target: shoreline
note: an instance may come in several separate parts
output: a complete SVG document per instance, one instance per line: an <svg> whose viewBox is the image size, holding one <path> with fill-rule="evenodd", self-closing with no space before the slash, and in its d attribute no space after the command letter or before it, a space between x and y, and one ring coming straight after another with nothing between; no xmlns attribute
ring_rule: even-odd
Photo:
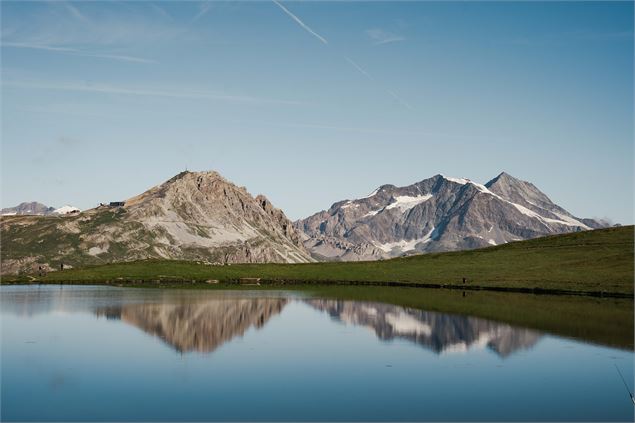
<svg viewBox="0 0 635 423"><path fill-rule="evenodd" d="M614 298L635 300L634 293L602 291L589 291L534 287L514 287L429 283L386 281L308 280L295 280L252 278L244 278L250 279L249 283L234 279L225 281L193 279L140 279L119 278L113 279L79 281L75 280L56 280L52 281L35 279L30 281L20 280L0 281L0 286L17 285L104 285L126 287L173 288L247 288L286 286L298 287L333 286L366 286L429 289L464 291L504 292L536 295L569 296L599 298ZM253 280L258 280L255 284Z"/></svg>

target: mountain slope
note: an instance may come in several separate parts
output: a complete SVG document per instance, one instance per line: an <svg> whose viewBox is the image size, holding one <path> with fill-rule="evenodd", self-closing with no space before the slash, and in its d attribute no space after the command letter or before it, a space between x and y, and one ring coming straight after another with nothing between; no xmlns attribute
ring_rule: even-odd
<svg viewBox="0 0 635 423"><path fill-rule="evenodd" d="M61 272L53 272L35 279L43 283L56 283L60 281L83 283L138 281L152 283L158 280L189 283L196 279L202 283L210 279L226 282L235 282L242 278L260 277L264 281L278 281L297 283L357 284L366 283L392 285L396 283L409 283L426 286L453 285L483 289L562 291L582 293L594 292L625 294L632 298L634 286L633 282L634 229L633 225L588 231L584 231L544 237L480 249L454 252L415 255L380 261L311 263L299 265L287 264L244 264L228 266L209 266L194 262L158 260L111 264ZM31 277L5 277L2 282L29 281Z"/></svg>
<svg viewBox="0 0 635 423"><path fill-rule="evenodd" d="M50 207L38 202L24 202L14 207L4 208L0 210L0 215L47 215L53 213L55 209L54 207Z"/></svg>
<svg viewBox="0 0 635 423"><path fill-rule="evenodd" d="M462 178L453 178L437 175L406 187L383 185L368 196L360 199L341 201L334 204L327 210L296 222L294 226L306 234L305 245L316 258L347 261L380 259L420 252L434 252L472 249L548 235L603 227L603 224L592 219L579 219L555 204L532 184L515 178L504 172L484 185Z"/></svg>
<svg viewBox="0 0 635 423"><path fill-rule="evenodd" d="M38 269L41 265L46 269L57 269L62 262L66 267L153 258L197 260L219 264L243 262L280 262L291 263L312 261L302 244L299 235L290 221L263 196L253 197L242 187L238 187L223 178L216 172L183 172L162 184L126 201L124 206L102 206L77 214L62 216L4 216L1 221L2 249L2 274Z"/></svg>

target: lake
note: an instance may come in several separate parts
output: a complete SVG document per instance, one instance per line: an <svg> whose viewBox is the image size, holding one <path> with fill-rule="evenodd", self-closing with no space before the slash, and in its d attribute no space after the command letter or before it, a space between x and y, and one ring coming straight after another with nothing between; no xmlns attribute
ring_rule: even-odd
<svg viewBox="0 0 635 423"><path fill-rule="evenodd" d="M618 367L633 390L633 349L611 347L585 340L583 327L569 337L477 317L359 299L303 291L128 288L102 286L1 286L1 416L3 421L134 421L285 420L462 421L466 420L633 421L633 405L615 367ZM434 295L433 290L419 289L415 295Z"/></svg>

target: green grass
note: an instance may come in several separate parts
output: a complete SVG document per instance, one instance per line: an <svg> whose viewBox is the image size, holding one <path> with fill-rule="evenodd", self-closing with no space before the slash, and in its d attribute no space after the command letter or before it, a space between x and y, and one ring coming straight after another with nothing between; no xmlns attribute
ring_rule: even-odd
<svg viewBox="0 0 635 423"><path fill-rule="evenodd" d="M82 245L82 234L99 232L102 228L118 222L123 212L106 210L94 214L91 218L87 220L83 215L69 216L3 216L0 226L2 230L2 247L0 254L2 260L17 259L34 256L47 259L36 261L55 263L63 262L68 263L74 263L85 266L104 263L108 256L97 258L90 255ZM63 225L77 228L77 232L63 231L58 228ZM113 250L118 247L114 244Z"/></svg>
<svg viewBox="0 0 635 423"><path fill-rule="evenodd" d="M134 281L200 281L215 279L224 282L234 282L244 277L259 277L266 281L305 283L405 283L423 285L449 285L462 286L462 277L467 278L467 287L561 291L585 293L600 292L627 295L633 295L634 226L628 226L540 238L477 250L422 255L375 262L342 262L299 264L246 264L226 266L211 266L192 262L161 260L151 260L93 266L61 272L53 272L37 280L43 282L65 282L84 283ZM5 277L2 282L12 282L30 280L24 277Z"/></svg>

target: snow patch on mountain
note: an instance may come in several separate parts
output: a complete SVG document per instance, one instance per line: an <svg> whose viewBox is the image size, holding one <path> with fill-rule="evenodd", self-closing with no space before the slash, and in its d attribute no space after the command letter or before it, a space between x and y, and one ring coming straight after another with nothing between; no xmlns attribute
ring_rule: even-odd
<svg viewBox="0 0 635 423"><path fill-rule="evenodd" d="M63 215L73 213L79 213L81 210L78 208L73 206L67 205L64 206L54 210L53 213L55 214L59 214Z"/></svg>
<svg viewBox="0 0 635 423"><path fill-rule="evenodd" d="M566 220L559 220L545 217L519 204L507 201L507 202L515 207L522 213L528 216L542 221L545 223L553 223L577 227L581 227L587 230L591 229L590 227L576 220L563 215L558 216L562 218L566 218Z"/></svg>
<svg viewBox="0 0 635 423"><path fill-rule="evenodd" d="M372 192L366 196L359 199L364 199L369 198L374 196L380 191L381 187L379 187Z"/></svg>
<svg viewBox="0 0 635 423"><path fill-rule="evenodd" d="M403 212L404 212L432 198L432 194L425 194L427 195L413 196L398 196L394 197L395 202L394 202L385 207L388 209L399 208Z"/></svg>
<svg viewBox="0 0 635 423"><path fill-rule="evenodd" d="M408 334L430 336L432 332L432 328L429 324L420 321L405 312L402 311L398 313L386 313L385 316L386 321L392 328L396 334L406 335Z"/></svg>
<svg viewBox="0 0 635 423"><path fill-rule="evenodd" d="M456 183L462 185L464 185L470 182L470 180L465 178L462 178L448 177L444 175L441 175L445 180Z"/></svg>
<svg viewBox="0 0 635 423"><path fill-rule="evenodd" d="M341 209L346 209L352 207L357 207L360 205L353 203L350 200L345 203L345 204L341 206Z"/></svg>
<svg viewBox="0 0 635 423"><path fill-rule="evenodd" d="M401 240L399 241L381 244L375 243L374 245L382 250L386 252L394 252L395 249L399 252L405 252L414 250L417 245L421 243L426 243L431 241L436 229L435 227L424 236L422 238L409 240Z"/></svg>

